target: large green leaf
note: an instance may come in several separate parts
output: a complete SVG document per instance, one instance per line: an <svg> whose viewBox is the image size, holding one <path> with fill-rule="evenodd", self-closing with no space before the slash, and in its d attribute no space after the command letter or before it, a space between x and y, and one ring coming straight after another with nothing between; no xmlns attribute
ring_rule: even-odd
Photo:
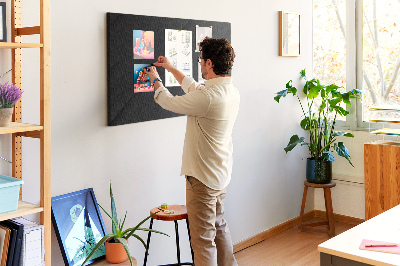
<svg viewBox="0 0 400 266"><path fill-rule="evenodd" d="M111 206L112 218L116 221L118 221L118 219L115 203L112 191L111 182L110 180L110 190ZM114 234L116 234L118 226L119 225L114 225L114 222L112 225L112 230Z"/></svg>
<svg viewBox="0 0 400 266"><path fill-rule="evenodd" d="M333 133L332 136L334 137L341 136L347 133L345 132L341 132L337 131Z"/></svg>
<svg viewBox="0 0 400 266"><path fill-rule="evenodd" d="M143 245L146 250L146 252L148 248L142 238L141 239L138 235L134 234L132 236L139 240Z"/></svg>
<svg viewBox="0 0 400 266"><path fill-rule="evenodd" d="M128 239L141 225L160 211L158 211L150 215L141 221L139 224L132 228L130 228L124 231L122 235L126 237L124 238ZM126 231L130 231L130 233L129 234L125 236L125 235L128 232Z"/></svg>
<svg viewBox="0 0 400 266"><path fill-rule="evenodd" d="M123 221L120 225L120 229L122 232L123 226L124 226L127 214L127 212L126 210L125 216Z"/></svg>
<svg viewBox="0 0 400 266"><path fill-rule="evenodd" d="M307 79L306 78L306 74L305 69L304 69L300 71L301 78Z"/></svg>
<svg viewBox="0 0 400 266"><path fill-rule="evenodd" d="M132 227L133 228L129 228L123 231L123 236L126 240L127 239L132 236L135 232L139 230L142 231L147 231L156 233L165 235L169 237L169 235L165 233L152 229L144 228L136 228L136 229Z"/></svg>
<svg viewBox="0 0 400 266"><path fill-rule="evenodd" d="M310 90L316 86L316 82L314 78L313 80L307 81L306 81L304 86L303 89L303 93L307 95L309 90Z"/></svg>
<svg viewBox="0 0 400 266"><path fill-rule="evenodd" d="M148 231L156 233L165 235L169 237L169 235L165 233L152 229L144 228L137 228L137 230L146 231Z"/></svg>
<svg viewBox="0 0 400 266"><path fill-rule="evenodd" d="M109 234L102 237L102 238L96 245L92 250L90 254L89 254L85 260L81 265L82 266L86 265L85 264L91 257L100 247L107 239L114 237L114 234Z"/></svg>
<svg viewBox="0 0 400 266"><path fill-rule="evenodd" d="M290 93L294 95L292 96L296 95L297 91L297 88L293 86L292 85L292 80L290 80L286 85L288 95Z"/></svg>
<svg viewBox="0 0 400 266"><path fill-rule="evenodd" d="M286 153L290 151L298 144L303 142L305 138L303 137L299 138L299 136L297 135L293 135L290 139L290 140L286 148L284 148L284 149Z"/></svg>
<svg viewBox="0 0 400 266"><path fill-rule="evenodd" d="M118 234L117 230L118 226L118 221L113 218L100 204L97 205L105 212L107 216L111 219L113 226L115 226L116 230L115 229L115 234L113 230L113 234L116 235Z"/></svg>
<svg viewBox="0 0 400 266"><path fill-rule="evenodd" d="M351 133L345 132L334 132L333 135L334 137L338 136L353 137L355 136Z"/></svg>
<svg viewBox="0 0 400 266"><path fill-rule="evenodd" d="M133 262L131 257L128 245L127 240L123 238L114 238L115 241L122 244L127 254L131 264L131 266L133 266Z"/></svg>
<svg viewBox="0 0 400 266"><path fill-rule="evenodd" d="M348 150L343 143L344 142L339 142L336 146L335 144L335 149L338 155L347 159L350 164L354 167L355 166L351 163L350 158L350 154Z"/></svg>
<svg viewBox="0 0 400 266"><path fill-rule="evenodd" d="M330 106L330 107L334 107L338 105L338 102L339 104L342 100L342 98L340 97L336 97L332 99L327 100L329 101L328 102Z"/></svg>
<svg viewBox="0 0 400 266"><path fill-rule="evenodd" d="M345 115L349 114L349 112L345 110L345 109L340 106L334 106L336 107L331 107L336 111L337 111L339 115L343 116L347 116Z"/></svg>
<svg viewBox="0 0 400 266"><path fill-rule="evenodd" d="M287 95L287 91L289 90L286 89L281 91L280 90L277 94L276 92L277 96L274 97L274 100L278 102L278 104L281 97L285 97Z"/></svg>
<svg viewBox="0 0 400 266"><path fill-rule="evenodd" d="M310 119L309 117L305 117L300 123L301 128L305 130L310 130Z"/></svg>
<svg viewBox="0 0 400 266"><path fill-rule="evenodd" d="M335 92L340 87L334 84L332 84L327 86L326 85L326 89L327 93L329 93L333 91Z"/></svg>
<svg viewBox="0 0 400 266"><path fill-rule="evenodd" d="M350 96L348 92L344 93L342 93L342 96L343 102L347 104L347 105L351 105L350 98Z"/></svg>
<svg viewBox="0 0 400 266"><path fill-rule="evenodd" d="M310 89L307 96L309 99L313 99L317 97L318 96L321 89L321 87L319 86L315 86L311 88Z"/></svg>
<svg viewBox="0 0 400 266"><path fill-rule="evenodd" d="M350 97L351 98L355 98L359 99L361 97L362 91L355 89L349 91Z"/></svg>
<svg viewBox="0 0 400 266"><path fill-rule="evenodd" d="M322 154L321 159L323 159L325 161L334 161L335 159L331 151L323 151Z"/></svg>
<svg viewBox="0 0 400 266"><path fill-rule="evenodd" d="M297 87L296 89L293 85L292 87L292 80L290 80L286 85L286 89L278 92L275 94L277 94L274 98L274 100L278 102L278 104L281 97L286 97L288 93L289 94L293 94L293 96L295 96L297 92Z"/></svg>

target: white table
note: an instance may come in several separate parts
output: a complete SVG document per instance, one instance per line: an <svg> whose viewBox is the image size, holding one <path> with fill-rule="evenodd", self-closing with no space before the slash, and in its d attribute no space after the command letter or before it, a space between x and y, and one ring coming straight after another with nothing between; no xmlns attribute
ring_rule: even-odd
<svg viewBox="0 0 400 266"><path fill-rule="evenodd" d="M400 265L400 254L394 254L363 250L359 249L360 244L363 239L400 243L400 205L399 205L387 211L341 234L326 241L318 246L318 251L320 252L321 266L330 265Z"/></svg>

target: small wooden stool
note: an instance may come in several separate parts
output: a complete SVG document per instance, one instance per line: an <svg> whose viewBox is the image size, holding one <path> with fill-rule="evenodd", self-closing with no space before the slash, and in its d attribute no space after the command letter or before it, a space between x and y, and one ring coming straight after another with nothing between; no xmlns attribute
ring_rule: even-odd
<svg viewBox="0 0 400 266"><path fill-rule="evenodd" d="M172 265L194 265L194 257L193 251L191 246L191 242L188 218L186 206L184 205L168 205L167 211L174 211L174 213L167 213L159 210L160 206L153 208L150 212L150 214L158 213L153 216L150 221L150 225L149 229L152 229L154 219L158 220L169 221L174 221L175 225L176 243L178 264L167 264L163 266ZM193 262L189 262L181 263L180 258L180 249L179 242L178 223L176 221L186 219L190 248L191 248L192 260ZM147 246L148 250L145 253L144 264L142 265L146 266L151 234L151 231L149 231L147 241ZM162 266L164 265L159 265Z"/></svg>
<svg viewBox="0 0 400 266"><path fill-rule="evenodd" d="M299 231L305 231L316 232L327 233L332 238L335 234L335 225L334 221L332 203L331 192L331 188L336 186L336 183L332 181L331 183L327 184L319 184L311 183L305 180L304 185L305 185L304 190L302 203L299 223L298 226ZM302 224L303 220L305 204L307 195L308 187L319 188L323 188L324 190L325 205L326 211L326 215L328 220L323 222L318 222L306 224ZM314 228L321 225L328 225L328 229Z"/></svg>

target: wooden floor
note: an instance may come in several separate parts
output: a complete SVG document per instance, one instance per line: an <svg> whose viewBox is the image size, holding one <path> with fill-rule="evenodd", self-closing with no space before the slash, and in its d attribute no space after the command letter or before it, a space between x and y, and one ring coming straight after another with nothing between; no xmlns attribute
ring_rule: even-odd
<svg viewBox="0 0 400 266"><path fill-rule="evenodd" d="M298 231L296 226L275 236L248 248L238 252L235 255L239 266L268 266L305 265L310 266L315 265L319 265L319 254L317 247L319 244L329 239L328 234L301 232ZM344 224L346 223L336 222L336 234L339 234L353 227L355 225ZM322 221L322 219L316 218L312 218L306 222Z"/></svg>

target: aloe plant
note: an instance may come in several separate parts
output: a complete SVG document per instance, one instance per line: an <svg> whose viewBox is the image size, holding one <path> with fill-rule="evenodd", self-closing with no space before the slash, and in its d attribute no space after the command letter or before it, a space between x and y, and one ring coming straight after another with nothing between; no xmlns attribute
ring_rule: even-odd
<svg viewBox="0 0 400 266"><path fill-rule="evenodd" d="M306 97L307 103L307 109L304 108L296 87L292 86L292 79L286 85L286 89L278 92L274 99L279 103L280 98L285 97L289 94L296 96L300 104L303 118L300 123L301 128L310 132L310 141L306 142L304 137L300 137L296 134L292 136L286 148L284 148L286 153L290 151L299 144L308 146L311 158L317 160L334 161L335 159L332 153L331 149L335 150L339 156L346 158L350 164L354 167L350 160L350 154L348 150L342 142L335 143L338 136L351 137L355 135L347 132L338 132L334 131L337 116L345 116L350 113L340 105L342 103L351 106L350 98L360 98L361 94L360 90L353 89L345 93L339 91L340 87L334 84L326 85L322 85L318 79L307 80L304 68L300 73L300 77L306 81L302 91ZM313 112L312 107L317 100L320 103L315 113Z"/></svg>
<svg viewBox="0 0 400 266"><path fill-rule="evenodd" d="M145 228L141 228L140 226L149 219L159 212L159 211L152 214L147 217L134 227L123 229L125 223L127 212L125 212L124 220L118 220L116 208L111 185L110 181L110 188L111 210L111 216L99 203L98 205L106 214L110 218L112 222L112 233L104 236L96 245L86 259L82 264L82 266L85 264L96 251L98 249L104 244L104 242L111 238L113 238L116 243L121 243L123 246L127 254L130 261L131 266L133 266L133 264L128 245L127 239L132 236L140 241L143 245L147 252L147 247L145 243L142 238L135 233L137 230L144 231L149 231L165 235L169 237L170 236L162 232L151 229Z"/></svg>

